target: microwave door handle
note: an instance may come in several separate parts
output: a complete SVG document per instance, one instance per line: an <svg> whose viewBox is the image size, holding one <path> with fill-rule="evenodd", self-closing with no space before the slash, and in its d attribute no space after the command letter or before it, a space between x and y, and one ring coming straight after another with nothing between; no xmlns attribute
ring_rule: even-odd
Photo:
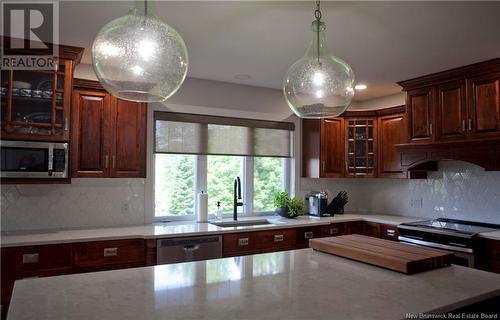
<svg viewBox="0 0 500 320"><path fill-rule="evenodd" d="M53 164L54 152L54 148L53 144L50 144L48 147L48 168L49 174L50 176L53 169Z"/></svg>

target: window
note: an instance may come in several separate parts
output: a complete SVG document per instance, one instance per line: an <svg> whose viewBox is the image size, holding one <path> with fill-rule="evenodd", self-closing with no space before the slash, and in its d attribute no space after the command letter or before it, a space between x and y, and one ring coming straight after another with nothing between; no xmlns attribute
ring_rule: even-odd
<svg viewBox="0 0 500 320"><path fill-rule="evenodd" d="M234 156L215 156L209 155L207 158L207 191L209 196L208 204L209 212L214 213L216 212L217 202L220 202L221 206L221 210L225 213L231 213L232 211L234 179L237 175L244 179L243 170L244 157Z"/></svg>
<svg viewBox="0 0 500 320"><path fill-rule="evenodd" d="M155 154L155 216L182 216L194 214L195 192L195 156L191 155L161 154Z"/></svg>
<svg viewBox="0 0 500 320"><path fill-rule="evenodd" d="M286 190L285 171L286 171L285 164L286 159L265 157L254 158L253 185L253 209L257 212L262 212L271 211L274 209L273 202L275 193L281 191Z"/></svg>
<svg viewBox="0 0 500 320"><path fill-rule="evenodd" d="M220 202L223 213L228 215L233 213L233 195L234 177L239 176L242 183L243 208L238 208L239 215L249 215L269 212L274 210L273 204L274 192L288 190L290 169L291 145L291 133L294 125L289 123L195 115L155 112L154 185L155 217L174 219L194 219L196 204L196 193L204 191L208 194L208 206L209 214L214 214L217 209L217 202Z"/></svg>

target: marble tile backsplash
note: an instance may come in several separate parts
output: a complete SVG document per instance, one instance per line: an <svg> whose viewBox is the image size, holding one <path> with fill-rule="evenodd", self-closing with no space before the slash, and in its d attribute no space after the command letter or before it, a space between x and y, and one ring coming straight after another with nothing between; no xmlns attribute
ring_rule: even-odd
<svg viewBox="0 0 500 320"><path fill-rule="evenodd" d="M487 172L480 167L468 163L457 161L440 161L439 166L439 171L430 173L428 179L420 180L390 179L301 179L301 194L314 190L328 190L330 196L334 196L341 190L346 190L349 195L349 202L346 208L347 211L354 211L380 213L427 218L443 217L500 224L500 172Z"/></svg>
<svg viewBox="0 0 500 320"><path fill-rule="evenodd" d="M145 179L85 179L72 179L72 184L55 185L1 185L1 231L49 229L97 227L134 225L143 224L145 216L144 208L145 198Z"/></svg>

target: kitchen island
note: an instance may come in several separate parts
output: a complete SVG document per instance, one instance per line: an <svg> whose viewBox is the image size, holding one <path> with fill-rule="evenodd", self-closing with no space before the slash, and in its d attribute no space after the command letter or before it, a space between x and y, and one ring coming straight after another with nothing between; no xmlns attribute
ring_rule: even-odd
<svg viewBox="0 0 500 320"><path fill-rule="evenodd" d="M447 312L494 297L500 296L500 275L454 265L413 275L407 275L358 262L307 249L166 265L34 279L17 280L7 320L31 319L253 319L401 319L413 314L428 312Z"/></svg>

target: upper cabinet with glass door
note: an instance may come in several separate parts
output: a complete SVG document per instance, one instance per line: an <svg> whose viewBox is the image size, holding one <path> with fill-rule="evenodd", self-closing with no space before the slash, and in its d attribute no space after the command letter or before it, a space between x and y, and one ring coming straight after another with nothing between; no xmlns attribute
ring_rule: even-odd
<svg viewBox="0 0 500 320"><path fill-rule="evenodd" d="M1 70L1 123L2 139L28 140L69 141L70 117L73 74L75 65L79 63L83 52L82 48L59 46L59 56L57 60L57 67L53 70L19 70L8 68ZM6 54L29 54L29 50L23 50L19 52L6 52Z"/></svg>

